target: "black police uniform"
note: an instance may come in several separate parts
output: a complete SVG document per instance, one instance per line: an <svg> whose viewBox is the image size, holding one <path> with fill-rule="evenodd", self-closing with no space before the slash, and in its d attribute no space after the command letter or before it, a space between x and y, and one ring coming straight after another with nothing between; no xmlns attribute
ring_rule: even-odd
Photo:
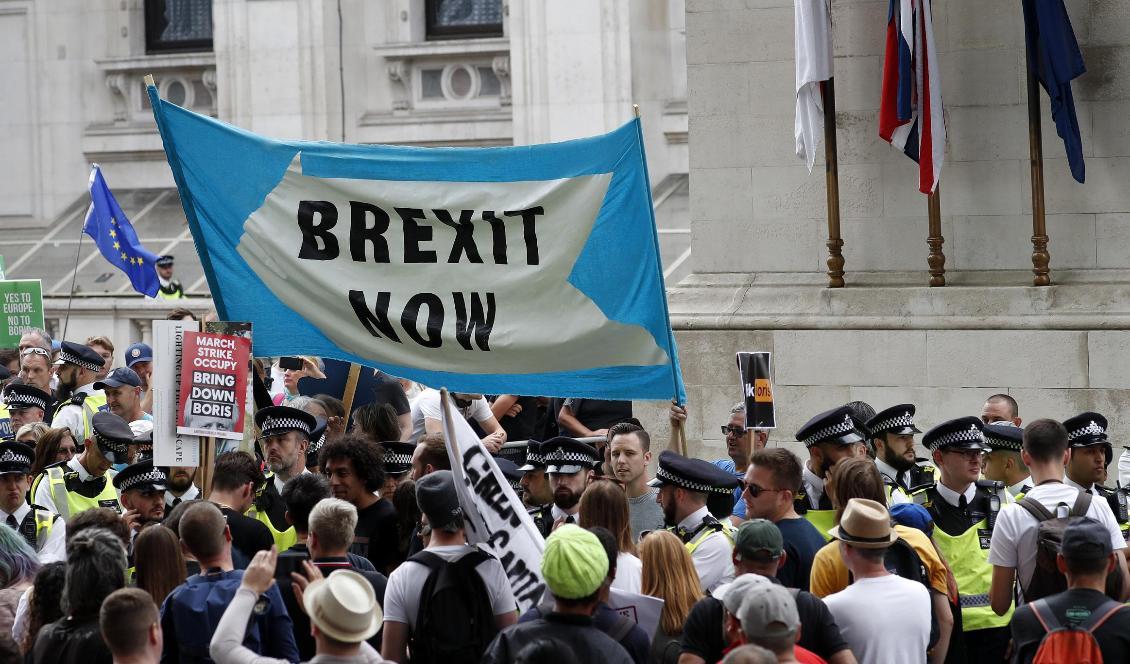
<svg viewBox="0 0 1130 664"><path fill-rule="evenodd" d="M1062 422L1068 433L1069 447L1073 449L1099 445L1103 446L1106 464L1109 465L1113 459L1113 449L1108 436L1108 420L1101 414L1094 412L1085 412ZM1128 517L1128 496L1130 488L1118 486L1112 488L1095 483L1090 487L1079 487L1106 500L1112 511L1126 541L1130 544L1130 517Z"/></svg>
<svg viewBox="0 0 1130 664"><path fill-rule="evenodd" d="M865 424L870 438L876 438L885 434L906 435L921 433L914 421L916 406L912 404L899 404L879 412ZM909 469L899 472L877 458L877 465L890 494L896 487L900 489L908 496L918 488L935 483L934 469L927 459L916 457L913 465Z"/></svg>
<svg viewBox="0 0 1130 664"><path fill-rule="evenodd" d="M537 470L544 471L546 466L545 458L542 452L542 444L534 440L529 440L526 447L525 463L518 469L524 473ZM527 510L538 530L544 538L548 537L552 530L553 522L551 511L552 503L548 504L530 507Z"/></svg>

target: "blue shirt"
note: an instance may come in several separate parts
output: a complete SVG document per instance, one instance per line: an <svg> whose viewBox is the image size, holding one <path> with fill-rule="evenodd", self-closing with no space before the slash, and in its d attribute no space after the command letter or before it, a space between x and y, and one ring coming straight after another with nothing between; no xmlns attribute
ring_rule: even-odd
<svg viewBox="0 0 1130 664"><path fill-rule="evenodd" d="M784 564L776 574L782 585L808 591L810 584L811 566L817 551L824 547L826 543L822 534L804 517L779 520L776 524L781 533L787 558Z"/></svg>
<svg viewBox="0 0 1130 664"><path fill-rule="evenodd" d="M734 505L732 515L744 521L746 518L746 507L745 502L742 497L742 489L740 486L734 489L735 504ZM740 479L744 479L744 473L738 471L735 464L732 459L727 458L714 461L713 464L721 469L731 473L736 477Z"/></svg>
<svg viewBox="0 0 1130 664"><path fill-rule="evenodd" d="M209 644L219 621L240 586L243 574L242 569L227 572L215 571L208 574L192 576L171 592L161 608L161 624L164 635L164 646L161 658L162 663L201 664L213 662L209 655ZM260 597L267 602L263 612L256 611L246 631L243 645L259 655L299 662L299 655L293 634L293 626L277 586L273 585Z"/></svg>

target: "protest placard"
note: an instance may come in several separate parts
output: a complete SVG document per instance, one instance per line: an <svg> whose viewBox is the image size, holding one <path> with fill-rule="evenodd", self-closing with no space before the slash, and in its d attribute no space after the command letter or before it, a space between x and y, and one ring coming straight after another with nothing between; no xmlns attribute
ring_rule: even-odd
<svg viewBox="0 0 1130 664"><path fill-rule="evenodd" d="M525 508L495 462L465 419L452 405L447 391L442 389L443 430L460 503L464 513L467 540L498 558L508 576L520 613L540 603L546 589L540 570L544 541Z"/></svg>
<svg viewBox="0 0 1130 664"><path fill-rule="evenodd" d="M2 305L0 312L0 348L17 348L22 335L27 331L34 328L44 329L44 320L41 284L40 280L8 280L0 282L0 301Z"/></svg>
<svg viewBox="0 0 1130 664"><path fill-rule="evenodd" d="M771 352L738 352L737 361L743 388L747 428L772 429L776 427L775 410L771 370Z"/></svg>
<svg viewBox="0 0 1130 664"><path fill-rule="evenodd" d="M250 340L241 336L186 331L183 336L181 373L177 412L177 433L238 440L243 438L247 392L248 367L251 349Z"/></svg>
<svg viewBox="0 0 1130 664"><path fill-rule="evenodd" d="M216 458L227 452L242 451L255 454L255 439L256 431L253 424L255 405L252 374L254 354L254 346L252 332L252 323L248 322L214 321L205 321L203 325L203 331L208 333L241 336L249 341L251 350L247 370L247 385L244 412L243 438L237 442L233 439L226 439L218 441L214 449L214 454Z"/></svg>
<svg viewBox="0 0 1130 664"><path fill-rule="evenodd" d="M633 593L613 588L609 592L608 605L612 610L634 622L648 635L656 635L664 603L662 599L651 596Z"/></svg>
<svg viewBox="0 0 1130 664"><path fill-rule="evenodd" d="M198 436L179 434L176 429L179 382L181 371L181 347L185 332L198 330L199 323L189 320L172 321L158 320L152 322L153 344L153 372L151 380L154 426L153 432L154 464L158 466L172 466L195 467L200 466L200 445Z"/></svg>

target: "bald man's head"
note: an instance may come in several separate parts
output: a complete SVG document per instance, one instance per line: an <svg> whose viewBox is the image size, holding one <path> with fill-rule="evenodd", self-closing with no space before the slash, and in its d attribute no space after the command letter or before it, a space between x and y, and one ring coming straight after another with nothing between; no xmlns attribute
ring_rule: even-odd
<svg viewBox="0 0 1130 664"><path fill-rule="evenodd" d="M1022 421L1019 416L1018 405L1014 398L1006 394L996 394L989 397L984 404L981 415L982 421L987 424L1009 422L1020 427Z"/></svg>

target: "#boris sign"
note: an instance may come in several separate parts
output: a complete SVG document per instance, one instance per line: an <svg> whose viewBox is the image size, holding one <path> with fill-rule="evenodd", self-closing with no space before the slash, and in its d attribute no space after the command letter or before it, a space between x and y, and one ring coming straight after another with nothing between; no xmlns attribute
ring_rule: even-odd
<svg viewBox="0 0 1130 664"><path fill-rule="evenodd" d="M243 439L244 419L247 390L247 371L251 349L247 337L186 331L183 338L177 433L231 439Z"/></svg>
<svg viewBox="0 0 1130 664"><path fill-rule="evenodd" d="M684 391L670 328L639 122L634 120L605 135L556 144L491 148L426 148L271 141L161 101L150 88L154 110L216 306L222 316L254 323L258 355L315 355L374 366L389 374L468 393L514 393L613 399L683 399Z"/></svg>

